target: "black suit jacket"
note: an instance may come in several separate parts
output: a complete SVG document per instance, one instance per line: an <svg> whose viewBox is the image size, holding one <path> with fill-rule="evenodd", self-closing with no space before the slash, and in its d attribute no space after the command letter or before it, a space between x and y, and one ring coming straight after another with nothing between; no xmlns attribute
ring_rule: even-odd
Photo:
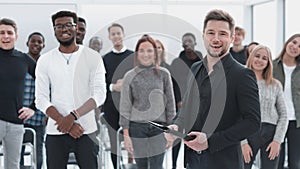
<svg viewBox="0 0 300 169"><path fill-rule="evenodd" d="M209 147L207 151L208 160L207 161L209 168L207 169L242 169L244 165L241 150L240 141L258 131L260 127L260 106L258 92L258 88L255 75L251 70L236 62L229 53L219 61L213 68L219 71L215 71L210 75L211 91L211 105L202 128L197 129L197 131L201 131L207 134ZM206 69L207 57L204 61L196 62L192 67L193 74L189 77L187 92L183 100L183 107L175 123L179 126L185 128L185 131L189 132L195 123L199 112L199 105L200 105L198 88L197 83L195 78L201 69Z"/></svg>

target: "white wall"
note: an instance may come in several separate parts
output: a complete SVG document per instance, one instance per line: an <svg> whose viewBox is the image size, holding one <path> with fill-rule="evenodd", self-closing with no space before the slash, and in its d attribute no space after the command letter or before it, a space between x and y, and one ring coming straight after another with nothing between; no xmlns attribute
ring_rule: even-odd
<svg viewBox="0 0 300 169"><path fill-rule="evenodd" d="M196 49L201 51L203 54L207 53L205 52L202 40L202 24L205 16L208 11L214 8L222 9L227 11L235 18L237 25L243 25L243 5L228 5L224 4L220 5L194 5L186 4L188 5L176 4L167 5L155 4L146 5L124 4L92 4L94 5L86 4L79 5L79 15L83 16L87 21L87 34L83 44L88 45L88 41L91 37L96 35L101 37L104 41L103 54L111 50L111 43L108 39L108 34L107 27L113 22L121 23L124 27L126 36L125 43L129 49L134 49L137 39L144 33L152 34L156 38L162 40L165 45L168 52L168 62L170 62L173 58L178 56L179 52L182 50L181 43L181 37L184 33L189 32L193 33L196 35L198 46L197 44Z"/></svg>
<svg viewBox="0 0 300 169"><path fill-rule="evenodd" d="M8 17L16 20L19 30L18 32L19 36L16 47L22 51L27 52L27 48L25 43L29 34L34 31L39 31L45 35L46 39L46 47L42 52L46 52L58 45L54 35L51 20L51 15L59 10L66 9L76 11L78 15L86 19L87 23L87 33L84 41L84 45L88 45L88 41L92 36L97 35L101 36L104 41L104 47L102 54L111 50L111 43L108 39L107 27L113 22L121 23L124 27L126 36L125 43L130 49L134 49L135 44L137 40L142 34L146 32L163 41L167 49L169 58L169 63L182 50L181 43L181 36L187 32L191 32L195 34L198 42L196 49L205 54L205 52L202 41L202 26L203 20L207 12L213 8L217 8L226 10L235 18L237 25L243 25L244 16L242 3L216 3L217 5L210 1L205 1L203 6L200 2L182 3L162 1L137 1L126 3L123 1L103 1L89 0L85 1L73 0L63 0L45 1L31 0L27 2L19 0L11 0L9 3L4 0L0 0L0 17Z"/></svg>
<svg viewBox="0 0 300 169"><path fill-rule="evenodd" d="M24 52L27 52L27 48L26 43L29 34L35 31L41 32L45 37L46 48L41 52L45 52L57 46L57 42L54 36L53 28L52 26L51 15L58 11L62 9L66 9L74 11L78 10L77 9L77 4L48 3L0 3L0 14L1 18L10 18L16 21L18 29L18 35L19 37L16 44L16 48Z"/></svg>

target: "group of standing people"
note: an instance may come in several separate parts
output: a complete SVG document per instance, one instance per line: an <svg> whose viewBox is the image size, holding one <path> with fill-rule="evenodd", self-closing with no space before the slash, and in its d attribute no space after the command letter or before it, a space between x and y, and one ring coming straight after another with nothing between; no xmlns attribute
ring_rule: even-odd
<svg viewBox="0 0 300 169"><path fill-rule="evenodd" d="M235 28L234 19L226 12L221 10L212 10L206 15L203 26L203 39L207 54L203 59L201 52L195 50L196 38L192 33L183 34L182 41L184 50L169 66L165 61L165 49L162 43L148 35L143 35L138 41L134 52L127 49L123 43L124 29L120 24L114 23L108 28L109 38L113 44L113 50L102 57L98 52L81 45L85 34L85 21L77 17L76 13L68 11L60 11L52 15L52 23L55 36L59 43L58 47L40 56L45 40L41 33L32 33L29 37L27 43L29 50L28 55L16 50L14 46L18 36L16 23L9 19L0 19L0 71L1 87L0 104L3 108L0 112L0 138L4 147L5 160L4 167L8 169L18 169L24 130L23 124L41 131L38 139L41 144L47 115L46 144L47 169L66 168L70 152L74 152L79 167L83 169L98 169L97 157L99 148L96 136L97 128L95 109L102 105L107 123L111 145L111 157L115 169L117 165L117 130L122 126L125 149L133 156L139 169L162 169L165 150L173 145L173 168L176 168L176 161L178 153L178 141L173 141L177 138L150 125L147 121L153 121L196 138L192 140L184 140L185 148L185 167L189 169L250 168L260 148L263 168L275 168L283 166L285 136L288 141L288 160L290 169L300 169L298 145L300 138L300 112L298 103L299 77L300 34L295 34L287 40L278 58L272 61L272 56L268 47L261 45L256 46L247 57L240 59L246 67L236 61L229 47L235 39L239 39L232 48L233 53L242 49L244 54L248 49L240 46L242 39L234 36L236 30L242 32L240 36L244 36L243 30ZM34 115L40 121L36 125L27 120ZM40 168L42 160L38 156L38 163Z"/></svg>
<svg viewBox="0 0 300 169"><path fill-rule="evenodd" d="M255 73L259 90L260 105L261 113L261 126L259 131L241 142L242 146L242 151L246 168L251 168L259 149L260 151L260 161L259 163L261 168L274 168L283 169L285 164L285 158L288 157L288 168L300 168L299 158L300 158L295 142L299 140L299 128L297 128L297 110L298 104L295 85L298 82L294 80L297 76L298 58L300 54L299 38L299 34L292 35L285 43L278 57L272 61L272 55L269 48L257 42L252 42L245 46L242 45L245 35L245 30L240 27L235 27L235 39L233 45L229 51L238 62L245 65ZM288 150L285 149L287 144Z"/></svg>
<svg viewBox="0 0 300 169"><path fill-rule="evenodd" d="M44 38L41 34L36 32L31 34L27 42L29 50L28 55L15 49L15 43L18 37L16 24L13 20L4 18L0 20L1 44L1 76L2 82L0 103L4 107L1 111L1 138L4 149L4 168L9 169L14 169L19 168L20 156L24 130L23 125L35 128L37 132L37 155L38 167L42 166L42 153L39 145L43 146L45 119L43 112L49 117L47 128L46 144L47 168L63 168L66 166L70 151L74 151L76 155L77 161L81 168L97 168L97 162L98 146L94 139L94 132L97 130L95 116L93 114L94 109L104 103L106 90L105 89L105 69L100 55L96 52L90 49L77 44L75 40L77 32L77 14L67 11L60 11L52 16L52 21L55 34L60 46L45 54L38 63L35 70L36 63L34 60L39 59L40 53L45 44ZM33 95L35 89L36 106L33 101ZM35 110L35 115L28 121L27 121L34 113ZM32 78L36 79L35 84ZM60 71L62 67L65 71ZM30 77L26 74L30 73Z"/></svg>
<svg viewBox="0 0 300 169"><path fill-rule="evenodd" d="M292 35L285 43L278 57L272 61L272 55L270 49L266 46L262 45L257 42L251 42L248 46L243 46L241 42L242 42L245 36L245 29L236 26L234 44L230 51L233 56L239 63L244 64L249 68L254 71L257 80L259 91L261 115L261 127L259 131L253 135L242 141L242 151L245 163L245 168L251 168L259 149L260 151L260 168L273 168L284 169L285 159L288 156L288 168L300 168L299 158L300 158L295 142L299 140L299 128L297 128L297 112L298 103L296 94L298 90L294 87L298 82L294 80L297 76L298 59L300 52L299 34ZM287 144L288 150L285 149Z"/></svg>

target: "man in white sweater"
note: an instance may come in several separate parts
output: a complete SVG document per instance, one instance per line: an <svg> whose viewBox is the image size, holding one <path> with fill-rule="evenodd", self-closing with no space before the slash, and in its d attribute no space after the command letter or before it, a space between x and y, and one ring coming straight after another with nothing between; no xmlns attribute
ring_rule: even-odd
<svg viewBox="0 0 300 169"><path fill-rule="evenodd" d="M52 20L56 38L60 44L59 47L52 50L40 57L36 70L36 105L41 111L46 113L49 117L47 128L46 144L47 168L52 169L66 168L69 152L74 152L76 156L77 162L81 169L98 169L97 161L98 147L96 140L95 142L97 128L94 109L104 103L106 93L105 74L105 70L101 56L96 52L86 47L76 44L75 40L76 33L77 14L69 11L60 11L52 16Z"/></svg>

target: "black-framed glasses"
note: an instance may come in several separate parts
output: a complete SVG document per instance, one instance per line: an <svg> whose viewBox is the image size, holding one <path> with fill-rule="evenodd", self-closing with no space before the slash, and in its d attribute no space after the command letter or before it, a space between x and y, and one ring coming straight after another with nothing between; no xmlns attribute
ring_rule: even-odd
<svg viewBox="0 0 300 169"><path fill-rule="evenodd" d="M63 30L63 28L65 28L69 30L70 29L75 26L77 25L75 23L67 22L69 23L62 24L58 24L54 26L54 29L57 30Z"/></svg>

